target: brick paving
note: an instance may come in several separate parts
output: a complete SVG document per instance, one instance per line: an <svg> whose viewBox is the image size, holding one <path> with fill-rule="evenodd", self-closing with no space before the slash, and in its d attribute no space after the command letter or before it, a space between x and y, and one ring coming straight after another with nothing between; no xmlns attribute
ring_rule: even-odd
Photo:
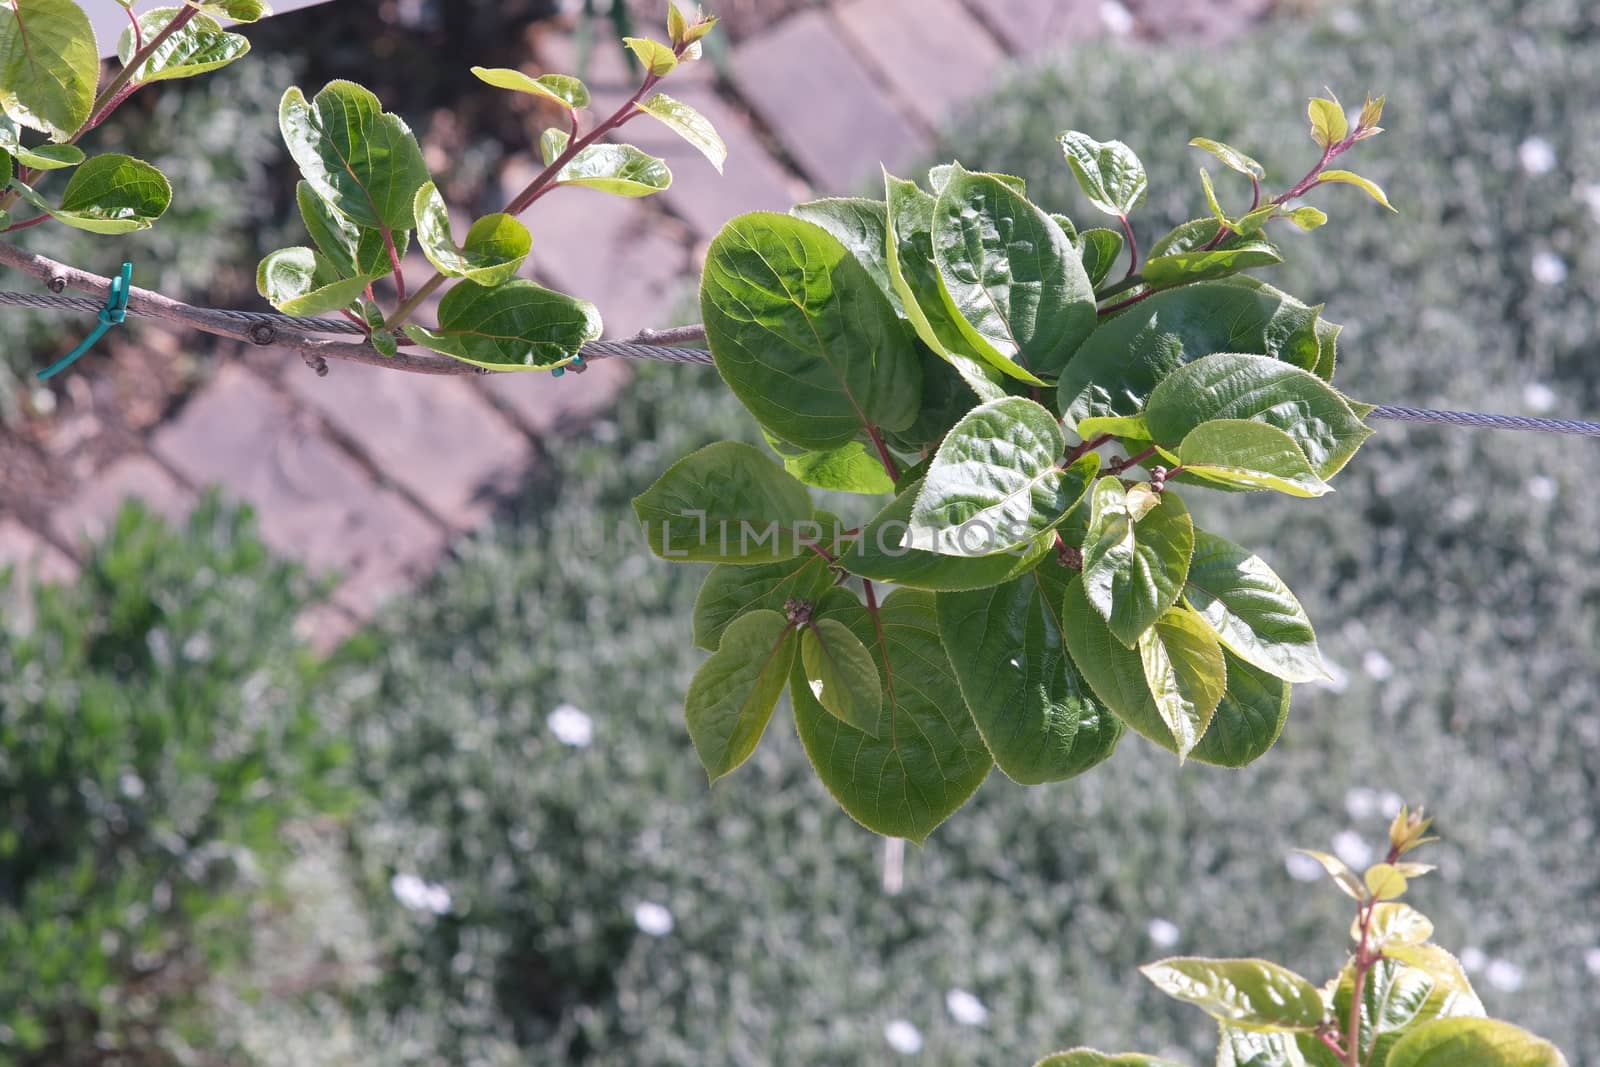
<svg viewBox="0 0 1600 1067"><path fill-rule="evenodd" d="M597 303L613 338L672 323L692 304L697 263L705 245L728 218L749 210L782 210L809 195L851 193L876 185L880 161L901 170L927 156L938 128L984 91L1006 64L1056 46L1117 32L1180 32L1208 39L1233 33L1264 13L1272 0L840 0L802 11L739 43L725 65L726 81L706 62L675 76L666 90L711 118L729 147L724 176L667 130L642 117L620 132L670 163L676 180L662 196L636 202L568 188L536 204L525 218L536 237L527 275ZM242 350L137 449L97 472L36 529L0 514L0 568L15 566L26 581L68 581L77 569L68 553L102 534L123 499L134 495L173 520L187 513L198 490L213 485L256 508L268 544L317 573L340 576L332 601L307 612L298 629L315 647L327 649L350 634L386 600L429 574L455 537L489 517L498 498L522 485L540 453L539 438L573 431L609 407L628 379L628 367L608 360L557 380L531 373L437 380L336 363L327 379L314 376L296 359ZM633 89L618 51L601 43L588 74L597 109L610 113ZM571 38L546 37L539 49L548 69L571 70L575 51ZM522 188L539 169L531 156L506 162L499 179L506 193ZM407 275L424 276L428 267L413 253Z"/></svg>

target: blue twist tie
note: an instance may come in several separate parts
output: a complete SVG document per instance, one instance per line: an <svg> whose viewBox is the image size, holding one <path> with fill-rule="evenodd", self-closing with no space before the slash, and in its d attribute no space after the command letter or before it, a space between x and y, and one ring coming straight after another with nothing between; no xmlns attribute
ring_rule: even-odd
<svg viewBox="0 0 1600 1067"><path fill-rule="evenodd" d="M98 312L99 325L76 349L48 368L38 373L37 377L42 381L51 378L69 367L85 354L111 329L125 321L131 286L132 262L126 262L122 265L120 277L113 278L106 305Z"/></svg>
<svg viewBox="0 0 1600 1067"><path fill-rule="evenodd" d="M576 371L582 370L584 361L581 355L575 355L572 360L569 366ZM567 366L563 366L552 369L552 377L558 378L563 376L566 372Z"/></svg>

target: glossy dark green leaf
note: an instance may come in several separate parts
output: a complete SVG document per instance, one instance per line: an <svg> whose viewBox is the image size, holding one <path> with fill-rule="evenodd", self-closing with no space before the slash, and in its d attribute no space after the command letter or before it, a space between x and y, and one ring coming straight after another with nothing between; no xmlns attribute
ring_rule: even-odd
<svg viewBox="0 0 1600 1067"><path fill-rule="evenodd" d="M1127 489L1118 477L1104 477L1096 483L1091 495L1091 519L1083 550L1082 581L1089 600L1107 621L1114 636L1129 648L1178 600L1187 577L1196 536L1187 508L1176 493L1155 494L1145 482Z"/></svg>
<svg viewBox="0 0 1600 1067"><path fill-rule="evenodd" d="M15 121L0 111L0 150L5 152L21 166L38 171L47 171L68 168L81 164L85 157L82 150L73 145L59 144L48 144L29 146L21 144L19 129ZM0 169L0 176L9 181L12 172L8 169Z"/></svg>
<svg viewBox="0 0 1600 1067"><path fill-rule="evenodd" d="M210 14L196 13L184 26L168 37L134 72L133 83L138 84L191 77L224 67L248 53L251 45L246 37L226 31ZM174 6L151 9L138 16L143 42L153 41L183 9ZM119 39L117 53L120 61L126 66L140 48L131 27Z"/></svg>
<svg viewBox="0 0 1600 1067"><path fill-rule="evenodd" d="M1078 249L1081 261L1092 286L1098 289L1108 277L1123 249L1124 237L1120 232L1105 228L1091 228L1081 232L1074 243Z"/></svg>
<svg viewBox="0 0 1600 1067"><path fill-rule="evenodd" d="M723 441L704 447L674 464L655 484L633 501L634 511L643 527L649 549L662 558L678 562L763 563L793 557L805 552L813 511L807 489L756 448L742 443Z"/></svg>
<svg viewBox="0 0 1600 1067"><path fill-rule="evenodd" d="M758 610L740 617L725 630L716 653L702 665L692 681L686 697L686 721L696 751L712 782L736 769L755 750L794 664L797 641L794 627L777 611Z"/></svg>
<svg viewBox="0 0 1600 1067"><path fill-rule="evenodd" d="M1047 559L1035 570L994 588L940 593L936 599L940 635L971 714L998 768L1020 784L1036 784L1072 778L1110 757L1124 730L1121 721L1098 701L1068 654L1062 637L1061 596L1070 572L1051 580L1041 574L1060 567Z"/></svg>
<svg viewBox="0 0 1600 1067"><path fill-rule="evenodd" d="M297 184L297 201L303 222L316 247L333 265L340 276L376 278L392 273L393 267L381 230L359 226L335 210L318 196L308 182L302 181ZM398 255L403 257L409 245L409 230L392 234Z"/></svg>
<svg viewBox="0 0 1600 1067"><path fill-rule="evenodd" d="M1255 238L1239 242L1228 248L1172 254L1147 259L1140 271L1145 281L1151 287L1166 288L1225 277L1249 269L1281 263L1282 257L1275 245L1265 239Z"/></svg>
<svg viewBox="0 0 1600 1067"><path fill-rule="evenodd" d="M751 565L717 564L708 573L695 602L692 618L695 645L708 650L715 650L729 624L738 617L756 609L781 611L789 599L813 601L833 583L826 559L817 553L809 552L789 559Z"/></svg>
<svg viewBox="0 0 1600 1067"><path fill-rule="evenodd" d="M844 723L813 698L802 672L794 671L791 692L799 736L818 777L847 813L874 832L920 843L978 789L993 763L966 707L936 631L934 599L930 593L896 589L881 605L876 621L860 604L830 611L828 616L846 624L878 663L883 696L883 718L877 738Z"/></svg>
<svg viewBox="0 0 1600 1067"><path fill-rule="evenodd" d="M890 447L900 452L915 455L928 454L935 450L955 424L979 403L979 398L957 368L948 360L941 358L919 342L918 346L923 373L922 397L917 417L911 425L902 430L885 432L886 440ZM999 377L997 372L985 367L986 371Z"/></svg>
<svg viewBox="0 0 1600 1067"><path fill-rule="evenodd" d="M1554 1045L1510 1023L1491 1019L1454 1018L1432 1021L1412 1029L1396 1042L1387 1059L1388 1067L1567 1067L1567 1060Z"/></svg>
<svg viewBox="0 0 1600 1067"><path fill-rule="evenodd" d="M884 202L858 198L828 198L795 205L789 214L820 227L835 237L864 267L897 312L903 312L904 307L900 293L896 290L890 276L887 245L887 207Z"/></svg>
<svg viewBox="0 0 1600 1067"><path fill-rule="evenodd" d="M955 325L976 351L1009 375L1037 384L1040 375L1054 377L1096 325L1093 290L1078 253L1059 226L1045 213L997 178L961 171L952 176L934 206L932 233L933 256L945 288L960 316Z"/></svg>
<svg viewBox="0 0 1600 1067"><path fill-rule="evenodd" d="M352 81L332 80L309 103L299 88L290 87L280 104L280 127L289 151L313 190L339 212L358 225L395 231L413 229L415 192L430 179L419 146L409 127L397 116L383 111L377 97Z"/></svg>
<svg viewBox="0 0 1600 1067"><path fill-rule="evenodd" d="M1282 579L1258 556L1219 536L1197 529L1184 594L1189 604L1208 623L1228 650L1261 670L1290 682L1310 682L1328 677L1308 615Z"/></svg>
<svg viewBox="0 0 1600 1067"><path fill-rule="evenodd" d="M434 184L431 180L418 189L414 206L418 240L428 260L440 273L450 277L464 278L486 287L496 286L514 277L531 250L531 235L526 227L507 214L491 214L476 220L469 230L464 244L457 246L451 232L449 210Z"/></svg>
<svg viewBox="0 0 1600 1067"><path fill-rule="evenodd" d="M459 283L440 301L438 330L408 324L403 328L412 339L430 349L491 370L542 370L568 363L586 342L597 339L603 330L598 310L587 301L542 288L530 281L516 279L491 288L467 280Z"/></svg>
<svg viewBox="0 0 1600 1067"><path fill-rule="evenodd" d="M1188 757L1214 766L1243 767L1263 755L1277 741L1287 721L1292 687L1286 682L1254 667L1223 648L1226 686L1203 736Z"/></svg>
<svg viewBox="0 0 1600 1067"><path fill-rule="evenodd" d="M641 111L658 120L676 133L708 159L719 174L722 173L727 154L726 146L710 121L690 106L663 93L656 93L648 99L634 105Z"/></svg>
<svg viewBox="0 0 1600 1067"><path fill-rule="evenodd" d="M590 144L580 150L558 172L554 183L584 187L628 198L638 198L653 195L670 187L673 175L666 163L630 144ZM571 136L564 130L548 129L541 138L541 149L547 166L565 152Z"/></svg>
<svg viewBox="0 0 1600 1067"><path fill-rule="evenodd" d="M952 177L966 170L957 162L935 165L928 172L928 187L935 197L943 191ZM995 178L1011 188L1020 195L1026 196L1026 181L1022 178L1015 176L988 172L984 172L986 176Z"/></svg>
<svg viewBox="0 0 1600 1067"><path fill-rule="evenodd" d="M1082 190L1096 208L1110 215L1126 216L1144 201L1148 184L1145 169L1134 152L1120 141L1099 142L1078 131L1068 131L1058 136L1067 163Z"/></svg>
<svg viewBox="0 0 1600 1067"><path fill-rule="evenodd" d="M1210 959L1179 956L1143 966L1139 971L1166 995L1197 1006L1224 1024L1242 1029L1274 1032L1314 1030L1322 1021L1326 1012L1320 993L1308 980L1274 963L1259 959Z"/></svg>
<svg viewBox="0 0 1600 1067"><path fill-rule="evenodd" d="M382 307L374 301L361 299L356 302L356 310L369 329L371 345L381 354L392 358L398 354L398 342L392 330L384 328L387 317Z"/></svg>
<svg viewBox="0 0 1600 1067"><path fill-rule="evenodd" d="M17 186L25 200L67 226L96 234L115 235L149 229L171 203L171 187L164 175L148 163L121 154L107 154L90 158L72 174L63 192L59 206L51 206L30 188Z"/></svg>
<svg viewBox="0 0 1600 1067"><path fill-rule="evenodd" d="M574 110L588 107L591 94L582 81L575 77L558 74L549 74L533 77L515 69L474 66L470 72L480 80L492 86L545 99Z"/></svg>
<svg viewBox="0 0 1600 1067"><path fill-rule="evenodd" d="M824 617L805 627L800 636L801 672L811 696L826 710L848 725L875 738L880 738L883 694L876 665L866 647L844 622Z"/></svg>
<svg viewBox="0 0 1600 1067"><path fill-rule="evenodd" d="M257 291L284 314L313 316L349 307L360 297L371 280L364 277L344 278L324 256L307 247L291 247L271 253L259 263L257 273Z"/></svg>
<svg viewBox="0 0 1600 1067"><path fill-rule="evenodd" d="M835 237L816 225L784 215L754 212L731 221L711 244L702 278L701 309L716 366L731 389L764 426L783 439L811 450L829 450L849 443L873 428L904 429L916 418L921 394L921 366L912 338L868 272Z"/></svg>
<svg viewBox="0 0 1600 1067"><path fill-rule="evenodd" d="M935 455L913 510L907 544L942 554L960 556L984 556L1033 541L1060 521L1086 492L1100 461L1093 452L1064 469L1060 467L1066 445L1060 426L1047 409L1025 398L1012 397L980 405L954 426Z"/></svg>
<svg viewBox="0 0 1600 1067"><path fill-rule="evenodd" d="M89 18L74 0L13 0L0 6L0 111L22 126L47 134L53 140L66 141L91 117L100 71L98 48Z"/></svg>
<svg viewBox="0 0 1600 1067"><path fill-rule="evenodd" d="M903 542L909 531L913 505L923 486L920 481L908 485L894 500L864 526L838 561L849 574L908 587L935 591L980 589L998 584L1027 571L1051 549L1052 537L1046 532L1016 549L978 557L959 557L908 547Z"/></svg>
<svg viewBox="0 0 1600 1067"><path fill-rule="evenodd" d="M1231 487L1272 490L1298 497L1317 497L1332 491L1331 487L1318 476L1297 444L1284 431L1265 423L1246 420L1217 420L1202 424L1184 438L1177 451L1184 472L1188 477Z"/></svg>

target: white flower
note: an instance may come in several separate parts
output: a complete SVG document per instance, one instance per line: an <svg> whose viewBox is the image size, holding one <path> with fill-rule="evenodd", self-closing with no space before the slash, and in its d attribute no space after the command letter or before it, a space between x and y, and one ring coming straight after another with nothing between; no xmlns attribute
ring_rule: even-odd
<svg viewBox="0 0 1600 1067"><path fill-rule="evenodd" d="M1393 675L1394 669L1392 662L1381 652L1372 648L1363 654L1362 663L1363 670L1373 679L1379 681L1385 681Z"/></svg>
<svg viewBox="0 0 1600 1067"><path fill-rule="evenodd" d="M580 748L587 747L593 739L593 720L584 712L571 704L561 704L548 716L547 723L557 740L566 745Z"/></svg>
<svg viewBox="0 0 1600 1067"><path fill-rule="evenodd" d="M1488 984L1501 991L1513 993L1519 991L1524 981L1524 973L1520 967L1508 960L1497 958L1489 961L1485 975Z"/></svg>
<svg viewBox="0 0 1600 1067"><path fill-rule="evenodd" d="M1334 836L1332 844L1333 852L1349 866L1359 870L1366 867L1372 859L1371 848L1362 836L1355 831L1346 829Z"/></svg>
<svg viewBox="0 0 1600 1067"><path fill-rule="evenodd" d="M391 880L391 891L397 901L408 910L428 912L435 915L442 915L451 912L452 898L448 890L441 885L427 882L415 874L403 873L394 876Z"/></svg>
<svg viewBox="0 0 1600 1067"><path fill-rule="evenodd" d="M1555 151L1549 142L1539 137L1530 137L1522 142L1518 149L1518 159L1524 171L1531 175L1538 176L1546 174L1554 169L1557 163Z"/></svg>
<svg viewBox="0 0 1600 1067"><path fill-rule="evenodd" d="M1470 973L1483 969L1487 962L1487 956L1482 950L1474 946L1468 946L1461 951L1459 958L1462 968Z"/></svg>
<svg viewBox="0 0 1600 1067"><path fill-rule="evenodd" d="M1600 945L1586 951L1584 958L1585 965L1590 974L1595 976L1600 977Z"/></svg>
<svg viewBox="0 0 1600 1067"><path fill-rule="evenodd" d="M974 994L961 989L950 989L946 995L946 1008L953 1020L959 1024L973 1026L981 1026L987 1022L989 1015L988 1009Z"/></svg>
<svg viewBox="0 0 1600 1067"><path fill-rule="evenodd" d="M1531 410L1537 413L1548 413L1556 407L1558 400L1556 392L1550 387L1542 383L1530 383L1523 389L1523 399L1526 406Z"/></svg>
<svg viewBox="0 0 1600 1067"><path fill-rule="evenodd" d="M1533 278L1542 285L1555 286L1565 281L1568 271L1566 263L1558 256L1546 250L1541 250L1533 256L1530 267Z"/></svg>
<svg viewBox="0 0 1600 1067"><path fill-rule="evenodd" d="M1535 475L1528 478L1525 484L1528 494L1540 502L1551 502L1558 496L1558 484L1555 479L1544 475Z"/></svg>
<svg viewBox="0 0 1600 1067"><path fill-rule="evenodd" d="M1108 33L1116 37L1126 36L1132 32L1135 27L1135 20L1128 8L1117 0L1102 0L1099 11L1101 20Z"/></svg>
<svg viewBox="0 0 1600 1067"><path fill-rule="evenodd" d="M923 1046L923 1039L917 1028L911 1022L901 1019L895 1019L886 1024L884 1031L885 1039L892 1049L902 1054L909 1055L920 1052Z"/></svg>
<svg viewBox="0 0 1600 1067"><path fill-rule="evenodd" d="M652 902L643 902L636 906L633 915L636 926L644 933L650 936L659 938L670 934L674 927L674 916L664 905Z"/></svg>
<svg viewBox="0 0 1600 1067"><path fill-rule="evenodd" d="M1180 927L1166 918L1152 918L1147 926L1147 936L1156 947L1165 949L1175 946L1181 938Z"/></svg>
<svg viewBox="0 0 1600 1067"><path fill-rule="evenodd" d="M1319 861L1301 852L1291 852L1285 858L1285 867L1292 879L1302 882L1314 882L1320 880L1326 872Z"/></svg>

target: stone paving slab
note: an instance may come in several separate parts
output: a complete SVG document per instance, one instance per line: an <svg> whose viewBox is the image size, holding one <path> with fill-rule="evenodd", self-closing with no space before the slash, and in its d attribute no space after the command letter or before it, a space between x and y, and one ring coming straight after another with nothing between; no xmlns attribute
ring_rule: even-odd
<svg viewBox="0 0 1600 1067"><path fill-rule="evenodd" d="M194 503L194 494L184 487L153 459L144 455L130 455L122 458L92 477L51 519L52 529L63 542L73 545L86 541L97 542L108 532L124 502L137 497L152 511L163 516L175 526L186 518Z"/></svg>
<svg viewBox="0 0 1600 1067"><path fill-rule="evenodd" d="M975 14L985 21L1009 49L1020 55L1031 55L1065 44L1103 36L1105 31L1101 0L967 0Z"/></svg>
<svg viewBox="0 0 1600 1067"><path fill-rule="evenodd" d="M1005 53L985 29L957 0L853 0L834 10L840 27L895 92L898 100L912 111L931 129L937 130L964 105L978 98L990 86L996 69L1004 63Z"/></svg>
<svg viewBox="0 0 1600 1067"><path fill-rule="evenodd" d="M443 532L397 493L378 487L353 459L320 434L312 421L237 362L231 362L152 439L152 451L194 485L219 484L227 495L253 505L265 540L278 552L302 562L316 575L337 571L343 576L336 602L365 617L390 593L400 591L428 572L445 547Z"/></svg>
<svg viewBox="0 0 1600 1067"><path fill-rule="evenodd" d="M799 166L818 187L837 194L854 193L877 182L880 160L892 170L902 170L930 153L932 141L895 109L862 61L857 59L829 14L811 9L788 19L768 33L745 42L735 52L732 65L737 89L789 149Z"/></svg>
<svg viewBox="0 0 1600 1067"><path fill-rule="evenodd" d="M443 378L402 373L351 363L337 363L326 378L309 373L290 374L284 379L291 391L318 411L329 424L349 439L379 469L449 526L465 531L489 517L496 499L515 488L532 459L532 448L523 433L496 410L465 378Z"/></svg>

